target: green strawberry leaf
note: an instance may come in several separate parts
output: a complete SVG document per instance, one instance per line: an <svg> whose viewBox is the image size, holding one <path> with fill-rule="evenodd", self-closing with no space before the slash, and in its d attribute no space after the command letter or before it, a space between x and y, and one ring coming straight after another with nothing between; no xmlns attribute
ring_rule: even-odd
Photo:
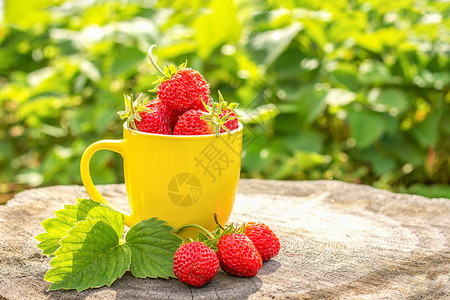
<svg viewBox="0 0 450 300"><path fill-rule="evenodd" d="M67 235L67 233L72 227L72 225L68 224L57 218L45 219L41 224L47 232L42 233L36 236L36 240L40 242L37 247L42 250L44 255L51 255L61 246L57 243L62 238Z"/></svg>
<svg viewBox="0 0 450 300"><path fill-rule="evenodd" d="M56 218L45 219L41 224L46 232L40 234L36 236L36 240L39 241L38 248L42 250L44 255L52 255L60 246L59 242L75 224L77 222L85 219L88 213L94 208L101 205L100 203L87 199L83 199L77 198L77 205L65 205L63 210L54 211Z"/></svg>
<svg viewBox="0 0 450 300"><path fill-rule="evenodd" d="M366 148L371 145L375 142L379 140L384 133L386 129L386 125L382 114L374 111L364 110L360 111L350 110L348 114L348 119L352 135L356 142L356 147L362 149Z"/></svg>
<svg viewBox="0 0 450 300"><path fill-rule="evenodd" d="M96 220L89 218L77 223L60 242L61 246L55 253L56 257L49 264L53 267L46 274L44 279L52 283L48 290L69 289L75 289L79 292L89 288L100 287L106 285L110 286L117 278L122 276L129 268L131 261L131 255L129 247L125 244L121 244L120 237L113 227L101 220ZM118 223L113 225L116 228L123 228L123 216L121 220L115 219ZM110 220L110 224L116 222Z"/></svg>
<svg viewBox="0 0 450 300"><path fill-rule="evenodd" d="M76 222L80 221L85 220L87 216L91 210L97 207L104 207L98 202L94 201L90 199L85 199L77 198L77 205L72 207L77 210L76 211L77 217Z"/></svg>
<svg viewBox="0 0 450 300"><path fill-rule="evenodd" d="M115 231L119 238L121 238L123 234L124 230L124 226L123 217L121 214L106 207L102 206L98 206L92 208L87 215L86 218L91 218L96 220L100 220L106 223L107 224Z"/></svg>
<svg viewBox="0 0 450 300"><path fill-rule="evenodd" d="M135 277L146 278L144 277L156 278L158 277L163 278L176 277L173 273L173 259L176 251L182 243L182 239L178 236L172 233L173 228L164 223L166 222L152 218L140 222L131 228L126 235L126 243L131 251L131 272Z"/></svg>

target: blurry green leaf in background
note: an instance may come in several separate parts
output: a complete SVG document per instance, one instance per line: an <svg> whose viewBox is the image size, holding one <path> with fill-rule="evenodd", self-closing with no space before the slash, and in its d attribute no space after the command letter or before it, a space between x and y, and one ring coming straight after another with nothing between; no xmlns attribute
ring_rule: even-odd
<svg viewBox="0 0 450 300"><path fill-rule="evenodd" d="M122 109L122 94L147 92L156 78L156 71L146 59L147 47L156 43L155 56L160 64L188 62L188 66L200 71L210 84L212 96L217 99L217 89L223 93L226 100L239 102L245 124L242 177L285 179L318 179L329 178L372 185L381 188L436 197L449 197L450 107L450 4L445 1L372 1L228 0L181 0L79 1L47 0L43 1L5 0L3 6L0 35L0 194L34 186L61 184L80 184L79 161L84 149L97 139L121 137L121 123L115 112ZM94 158L91 168L95 183L123 182L121 157L112 153L100 152Z"/></svg>

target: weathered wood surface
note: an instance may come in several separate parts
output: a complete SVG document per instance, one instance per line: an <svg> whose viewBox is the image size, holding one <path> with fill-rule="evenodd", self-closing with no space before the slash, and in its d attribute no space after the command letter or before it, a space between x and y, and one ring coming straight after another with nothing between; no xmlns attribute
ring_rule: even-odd
<svg viewBox="0 0 450 300"><path fill-rule="evenodd" d="M356 185L333 181L282 182L278 181L241 180L237 199L231 221L240 222L254 220L262 221L271 226L280 238L282 247L280 253L276 258L265 263L257 276L252 278L239 278L230 276L220 271L214 280L202 288L192 288L176 280L138 279L127 273L110 287L89 290L79 293L72 291L47 292L49 284L42 279L49 268L49 258L42 255L36 247L37 242L33 237L43 231L39 222L53 215L53 211L62 208L64 204L75 203L75 196L88 197L82 186L59 186L29 190L21 193L0 208L0 299L20 300L25 299L252 299L276 298L319 299L450 299L450 199L429 199L417 196L396 194L361 185ZM124 185L107 185L99 188L104 195L120 206L127 207Z"/></svg>

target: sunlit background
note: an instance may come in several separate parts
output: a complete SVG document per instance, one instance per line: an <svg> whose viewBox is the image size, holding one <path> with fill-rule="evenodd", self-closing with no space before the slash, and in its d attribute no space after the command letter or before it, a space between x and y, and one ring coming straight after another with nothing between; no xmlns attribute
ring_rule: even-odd
<svg viewBox="0 0 450 300"><path fill-rule="evenodd" d="M221 91L227 100L239 102L246 125L241 177L292 180L333 179L366 184L399 192L415 193L433 197L450 197L450 91L450 4L446 1L378 0L362 1L325 0L321 1L263 0L60 1L0 0L0 176L0 203L23 188L62 184L80 184L79 165L81 154L90 143L103 138L121 138L121 122L116 113L123 108L123 94L147 92L156 78L156 71L146 58L148 47L157 43L154 53L161 66L166 63L182 64L187 58L188 66L201 72L210 84L212 96L217 99L217 90ZM95 156L90 165L95 183L123 182L121 156L103 150Z"/></svg>

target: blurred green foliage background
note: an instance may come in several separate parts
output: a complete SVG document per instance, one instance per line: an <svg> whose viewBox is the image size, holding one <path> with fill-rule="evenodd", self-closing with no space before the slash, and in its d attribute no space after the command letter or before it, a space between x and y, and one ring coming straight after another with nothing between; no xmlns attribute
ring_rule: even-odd
<svg viewBox="0 0 450 300"><path fill-rule="evenodd" d="M446 1L381 0L359 1L330 0L318 1L288 0L164 0L120 1L6 0L3 4L3 19L0 30L0 193L6 193L26 187L61 184L80 184L79 165L81 154L90 143L103 138L120 138L122 127L116 112L123 107L123 94L145 92L153 87L157 72L146 59L147 48L156 43L155 54L161 65L166 61L177 65L188 59L188 66L201 72L210 83L212 96L217 100L217 90L221 91L227 100L239 102L246 126L241 177L280 179L316 179L329 178L372 185L377 187L435 197L450 197L450 106L450 4ZM121 157L103 150L94 157L91 167L95 183L113 183L123 181Z"/></svg>

